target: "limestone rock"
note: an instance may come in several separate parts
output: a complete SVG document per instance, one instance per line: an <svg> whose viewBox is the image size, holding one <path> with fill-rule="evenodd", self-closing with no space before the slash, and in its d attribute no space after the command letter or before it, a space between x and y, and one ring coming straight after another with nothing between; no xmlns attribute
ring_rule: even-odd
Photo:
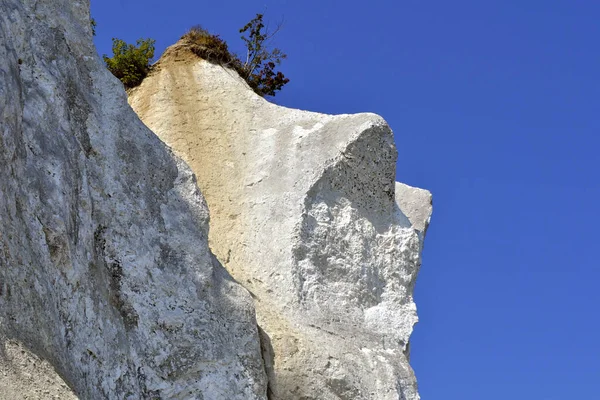
<svg viewBox="0 0 600 400"><path fill-rule="evenodd" d="M373 114L332 116L278 107L255 95L235 72L196 58L181 42L169 48L142 85L130 92L129 102L144 122L191 166L209 206L211 216L209 241L212 250L232 275L253 294L263 338L263 352L269 375L269 398L282 400L305 399L395 399L418 400L416 380L408 361L408 342L417 317L412 296L425 234L431 212L431 193L395 182L396 151L391 130L381 118Z"/></svg>
<svg viewBox="0 0 600 400"><path fill-rule="evenodd" d="M50 399L63 400L76 400L77 398L71 390L48 362L33 354L29 349L19 342L3 338L0 350L0 399L11 400L46 400Z"/></svg>
<svg viewBox="0 0 600 400"><path fill-rule="evenodd" d="M22 346L44 362L46 374L50 364L81 399L265 399L266 381L253 305L249 293L232 279L208 249L208 210L191 171L130 110L122 85L104 67L92 45L88 0L0 0L0 339L0 350ZM0 371L16 371L14 363L28 367L5 350L6 356L0 357ZM40 379L23 379L22 383L11 379L11 388L0 388L0 398L18 390ZM27 374L43 374L32 367Z"/></svg>

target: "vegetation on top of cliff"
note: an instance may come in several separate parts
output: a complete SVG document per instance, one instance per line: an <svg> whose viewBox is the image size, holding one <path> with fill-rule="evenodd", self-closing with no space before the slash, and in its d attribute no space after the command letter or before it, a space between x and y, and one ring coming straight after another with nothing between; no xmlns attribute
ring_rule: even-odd
<svg viewBox="0 0 600 400"><path fill-rule="evenodd" d="M186 43L191 51L199 57L211 62L213 62L236 69L240 62L236 55L229 51L227 43L217 35L210 34L210 33L199 25L196 25L189 30L182 38Z"/></svg>
<svg viewBox="0 0 600 400"><path fill-rule="evenodd" d="M113 44L112 48L113 52L113 57L103 56L104 61L109 71L123 83L126 88L131 88L139 85L147 75L150 70L152 60L154 56L155 46L155 40L151 39L141 39L137 40L136 45L128 44L121 39L113 38Z"/></svg>
<svg viewBox="0 0 600 400"><path fill-rule="evenodd" d="M212 34L200 26L193 26L182 38L193 53L204 59L236 70L239 74L258 95L265 96L273 96L289 82L282 72L274 70L287 56L278 48L270 49L269 42L278 31L279 27L271 34L263 22L263 14L258 14L239 31L246 46L247 52L244 62L238 55L229 51L227 43L217 35ZM113 57L103 56L104 62L113 75L122 81L126 88L131 88L139 85L150 71L155 49L155 41L151 39L139 39L136 45L127 43L120 39L113 38ZM95 20L91 19L92 29L95 34Z"/></svg>
<svg viewBox="0 0 600 400"><path fill-rule="evenodd" d="M279 48L270 49L268 43L277 32L269 33L264 24L262 13L258 15L239 30L246 45L247 53L244 61L237 55L229 51L227 43L217 35L211 34L200 26L193 27L182 37L194 53L205 60L235 69L254 91L261 96L274 96L289 80L283 73L274 69L287 57Z"/></svg>

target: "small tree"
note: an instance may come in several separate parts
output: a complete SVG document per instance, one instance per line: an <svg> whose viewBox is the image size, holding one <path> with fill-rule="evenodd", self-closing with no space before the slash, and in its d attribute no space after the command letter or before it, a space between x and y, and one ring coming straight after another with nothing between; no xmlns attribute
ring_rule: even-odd
<svg viewBox="0 0 600 400"><path fill-rule="evenodd" d="M268 33L263 22L263 14L257 14L255 18L239 30L246 45L247 51L245 61L241 61L240 57L229 51L227 43L217 35L213 35L200 26L192 27L183 37L192 52L205 60L235 69L254 91L261 96L274 96L289 80L280 72L274 70L286 56L282 51L277 48L270 50L267 43L278 32L279 26L272 34Z"/></svg>
<svg viewBox="0 0 600 400"><path fill-rule="evenodd" d="M152 60L154 56L155 46L155 40L149 39L141 39L137 40L136 45L128 44L121 39L113 38L113 44L112 48L113 52L113 57L103 56L103 58L109 71L123 83L126 88L131 88L139 85L147 75L150 70Z"/></svg>
<svg viewBox="0 0 600 400"><path fill-rule="evenodd" d="M245 25L239 32L244 34L241 38L246 43L247 53L245 62L241 65L240 70L241 75L258 94L274 96L276 91L281 90L283 86L289 82L289 79L284 76L283 73L274 71L275 67L281 63L281 61L287 57L280 49L276 48L269 50L268 43L279 30L280 26L272 33L269 33L263 22L263 14L257 14L255 18Z"/></svg>

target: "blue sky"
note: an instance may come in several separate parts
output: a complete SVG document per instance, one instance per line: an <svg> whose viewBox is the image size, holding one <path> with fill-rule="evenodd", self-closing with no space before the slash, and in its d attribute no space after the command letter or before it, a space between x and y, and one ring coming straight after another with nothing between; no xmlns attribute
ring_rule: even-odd
<svg viewBox="0 0 600 400"><path fill-rule="evenodd" d="M193 25L200 24L227 40L233 50L242 51L238 29L260 11L274 24L285 21L275 43L289 55L280 69L292 80L273 101L281 105L327 113L374 112L384 116L394 131L399 152L397 180L433 191L434 213L426 244L415 296L421 320L412 338L412 360L423 399L466 400L526 399L555 400L600 398L600 264L598 257L600 187L598 154L600 143L600 1L477 0L299 1L176 1L92 0L92 12L98 24L96 42L100 54L110 53L112 36L132 42L141 37L156 38L158 55Z"/></svg>

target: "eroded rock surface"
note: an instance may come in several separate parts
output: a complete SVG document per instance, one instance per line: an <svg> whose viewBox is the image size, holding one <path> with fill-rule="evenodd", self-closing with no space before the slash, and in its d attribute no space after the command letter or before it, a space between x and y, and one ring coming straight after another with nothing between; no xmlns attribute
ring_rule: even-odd
<svg viewBox="0 0 600 400"><path fill-rule="evenodd" d="M430 193L395 182L396 151L390 129L380 117L370 114L332 116L283 108L269 103L252 92L236 73L196 58L181 41L168 50L142 85L130 92L129 102L144 122L190 164L206 197L211 215L210 245L214 253L237 280L250 290L256 301L258 322L263 330L263 353L269 373L269 394L271 399L343 399L414 400L419 398L414 375L408 361L408 341L417 317L412 295L419 267L424 236L431 213Z"/></svg>
<svg viewBox="0 0 600 400"><path fill-rule="evenodd" d="M208 250L208 210L190 169L147 129L129 107L123 87L103 66L92 45L88 0L0 0L0 339L0 351L17 343L56 371L81 399L266 399L266 382L252 300L247 291L233 280ZM0 398L35 381L11 379L11 388L0 388ZM0 371L17 371L10 364L16 357L0 357Z"/></svg>
<svg viewBox="0 0 600 400"><path fill-rule="evenodd" d="M2 338L0 350L0 399L5 400L77 400L77 398L69 387L56 372L51 364L32 353L27 347L16 341Z"/></svg>

